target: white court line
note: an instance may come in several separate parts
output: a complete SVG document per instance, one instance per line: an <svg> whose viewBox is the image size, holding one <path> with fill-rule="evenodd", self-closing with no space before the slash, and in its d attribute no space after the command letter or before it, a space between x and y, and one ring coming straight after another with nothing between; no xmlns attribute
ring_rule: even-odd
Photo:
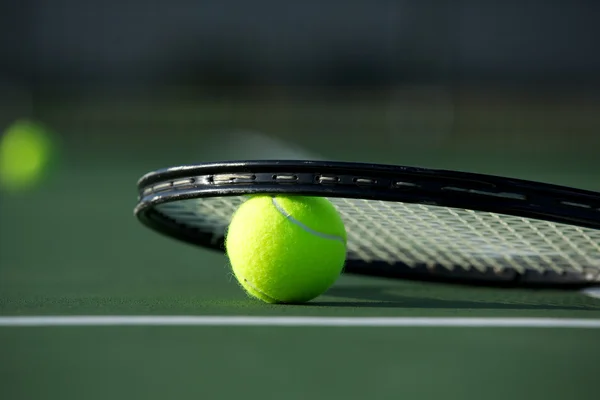
<svg viewBox="0 0 600 400"><path fill-rule="evenodd" d="M231 316L20 316L10 317L0 317L0 327L67 326L241 326L292 327L466 327L543 328L600 328L600 319L525 318L465 318L409 317L257 317Z"/></svg>

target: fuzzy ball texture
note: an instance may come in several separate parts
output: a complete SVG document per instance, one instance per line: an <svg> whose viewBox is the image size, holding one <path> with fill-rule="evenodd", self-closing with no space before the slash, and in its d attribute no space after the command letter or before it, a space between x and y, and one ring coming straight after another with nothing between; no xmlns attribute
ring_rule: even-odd
<svg viewBox="0 0 600 400"><path fill-rule="evenodd" d="M226 238L226 250L235 276L246 292L252 296L269 303L301 303L309 301L325 292L337 279L342 271L345 262L347 237L343 221L335 208L327 199L316 197L289 196L289 197L261 195L252 197L241 205L232 218Z"/></svg>

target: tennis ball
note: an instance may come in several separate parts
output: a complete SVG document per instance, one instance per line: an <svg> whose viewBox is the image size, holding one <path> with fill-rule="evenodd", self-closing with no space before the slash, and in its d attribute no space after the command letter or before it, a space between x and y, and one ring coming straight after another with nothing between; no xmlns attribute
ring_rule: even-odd
<svg viewBox="0 0 600 400"><path fill-rule="evenodd" d="M332 204L324 198L293 196L289 197L262 195L252 197L241 205L234 214L229 226L225 243L226 249L235 277L249 295L269 303L301 303L309 301L326 291L338 278L343 268L346 256L346 232L342 219Z"/></svg>
<svg viewBox="0 0 600 400"><path fill-rule="evenodd" d="M0 138L0 187L9 191L18 191L32 188L41 182L46 176L54 157L54 144L48 132L40 125L34 122L26 120L20 120L8 127Z"/></svg>

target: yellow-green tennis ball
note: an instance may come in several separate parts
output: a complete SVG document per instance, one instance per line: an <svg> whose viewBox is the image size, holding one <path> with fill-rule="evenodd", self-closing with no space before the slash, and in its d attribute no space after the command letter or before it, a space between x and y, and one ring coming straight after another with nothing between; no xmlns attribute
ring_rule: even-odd
<svg viewBox="0 0 600 400"><path fill-rule="evenodd" d="M0 187L5 190L16 191L32 188L41 182L46 176L54 155L54 144L48 132L40 125L31 121L24 120L16 122L7 128L0 138Z"/></svg>
<svg viewBox="0 0 600 400"><path fill-rule="evenodd" d="M343 221L334 206L325 198L292 196L288 197L261 195L252 197L240 206L232 218L226 238L226 250L235 276L244 289L252 296L269 303L300 303L309 301L322 294L337 280L345 264L347 236Z"/></svg>

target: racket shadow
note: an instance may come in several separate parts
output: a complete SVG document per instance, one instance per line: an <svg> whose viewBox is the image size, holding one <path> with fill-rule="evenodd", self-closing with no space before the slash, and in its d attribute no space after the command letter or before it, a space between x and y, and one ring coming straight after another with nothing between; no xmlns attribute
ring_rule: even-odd
<svg viewBox="0 0 600 400"><path fill-rule="evenodd" d="M475 288L456 285L449 287L445 285L436 286L432 285L417 290L386 285L357 286L346 286L334 287L326 292L325 296L338 298L338 301L314 301L309 304L315 306L363 308L403 308L426 309L476 309L519 310L585 310L596 311L600 310L600 301L590 299L575 292L520 290L489 288Z"/></svg>

